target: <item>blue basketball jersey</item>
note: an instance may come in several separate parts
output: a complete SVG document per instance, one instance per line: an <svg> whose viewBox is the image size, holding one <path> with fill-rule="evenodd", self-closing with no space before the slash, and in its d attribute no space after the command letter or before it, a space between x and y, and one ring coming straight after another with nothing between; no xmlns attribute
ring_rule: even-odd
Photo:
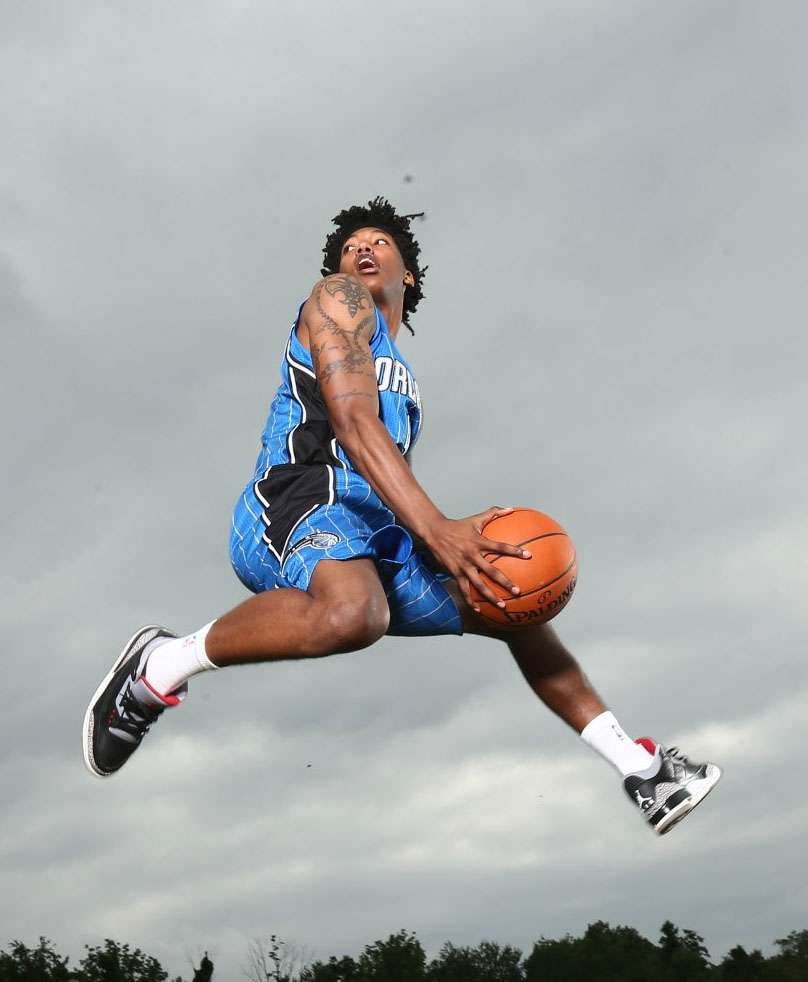
<svg viewBox="0 0 808 982"><path fill-rule="evenodd" d="M299 341L296 331L300 315L300 309L291 331L281 366L281 384L271 405L251 486L266 528L264 540L279 560L283 557L291 533L300 522L318 506L338 503L349 491L355 498L358 484L374 506L386 512L390 521L395 521L362 476L354 470L348 457L332 431L323 399L316 381L311 354ZM376 328L370 342L377 377L380 417L403 456L412 450L421 428L422 412L419 390L411 370L397 348L382 314L376 309Z"/></svg>
<svg viewBox="0 0 808 982"><path fill-rule="evenodd" d="M389 633L407 635L463 633L459 611L427 554L415 551L410 535L355 469L334 435L316 380L311 354L297 339L297 314L281 366L281 384L271 405L254 474L235 506L229 549L234 569L245 586L255 592L286 586L306 590L320 560L374 559L391 609ZM421 428L422 414L419 391L411 371L398 350L381 313L376 310L376 327L369 345L374 358L379 396L379 416L403 456L413 448Z"/></svg>
<svg viewBox="0 0 808 982"><path fill-rule="evenodd" d="M299 341L296 330L300 314L300 310L291 331L281 368L281 385L273 401L262 439L262 450L256 465L255 477L264 475L268 467L286 463L309 465L319 464L334 467L337 488L341 480L339 473L351 468L350 462L331 431L324 403L316 384L311 353ZM421 423L421 403L419 391L410 368L396 347L383 316L377 308L375 330L369 345L374 358L378 385L380 406L379 415L402 454L406 455L416 442Z"/></svg>

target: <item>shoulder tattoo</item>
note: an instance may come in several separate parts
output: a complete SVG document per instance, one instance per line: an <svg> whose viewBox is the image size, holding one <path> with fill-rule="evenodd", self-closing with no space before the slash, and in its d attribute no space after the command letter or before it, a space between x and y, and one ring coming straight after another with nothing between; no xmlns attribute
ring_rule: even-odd
<svg viewBox="0 0 808 982"><path fill-rule="evenodd" d="M373 301L368 290L353 277L345 275L337 275L331 277L324 282L325 291L336 301L346 306L351 317L355 317L359 311L368 310L373 307Z"/></svg>

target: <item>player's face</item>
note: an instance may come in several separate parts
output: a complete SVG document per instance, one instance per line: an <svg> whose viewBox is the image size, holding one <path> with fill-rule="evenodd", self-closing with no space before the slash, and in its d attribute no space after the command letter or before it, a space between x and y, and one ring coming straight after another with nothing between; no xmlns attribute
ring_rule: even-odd
<svg viewBox="0 0 808 982"><path fill-rule="evenodd" d="M366 285L370 293L375 297L377 293L385 293L392 288L400 288L403 295L404 286L411 286L415 283L412 274L405 267L401 254L392 237L382 230L375 228L362 228L353 233L343 244L340 265L340 272L356 276Z"/></svg>

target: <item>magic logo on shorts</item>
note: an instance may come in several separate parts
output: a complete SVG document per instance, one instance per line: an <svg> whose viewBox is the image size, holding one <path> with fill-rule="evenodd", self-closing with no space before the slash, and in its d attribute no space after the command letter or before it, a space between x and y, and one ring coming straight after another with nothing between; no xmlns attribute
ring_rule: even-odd
<svg viewBox="0 0 808 982"><path fill-rule="evenodd" d="M293 545L284 556L282 566L286 563L291 556L307 547L323 550L327 550L341 541L341 537L333 532L320 531L316 531L305 536Z"/></svg>
<svg viewBox="0 0 808 982"><path fill-rule="evenodd" d="M294 545L290 552L298 550L307 546L325 550L334 546L340 541L340 536L332 532L317 531L307 535Z"/></svg>

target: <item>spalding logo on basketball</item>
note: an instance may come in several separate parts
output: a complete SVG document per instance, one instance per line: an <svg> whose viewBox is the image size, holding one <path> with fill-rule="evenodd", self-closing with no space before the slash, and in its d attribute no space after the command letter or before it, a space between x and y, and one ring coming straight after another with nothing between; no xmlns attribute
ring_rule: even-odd
<svg viewBox="0 0 808 982"><path fill-rule="evenodd" d="M530 551L533 556L529 559L492 554L486 557L490 563L505 573L513 583L520 587L521 592L517 597L507 593L503 588L489 580L491 586L496 595L505 601L505 608L500 608L482 598L472 585L471 594L480 609L481 616L491 622L516 628L545 623L557 615L568 603L576 586L578 569L576 551L568 534L556 521L545 514L531 509L518 508L509 514L495 518L484 527L483 535L492 540L514 544Z"/></svg>

